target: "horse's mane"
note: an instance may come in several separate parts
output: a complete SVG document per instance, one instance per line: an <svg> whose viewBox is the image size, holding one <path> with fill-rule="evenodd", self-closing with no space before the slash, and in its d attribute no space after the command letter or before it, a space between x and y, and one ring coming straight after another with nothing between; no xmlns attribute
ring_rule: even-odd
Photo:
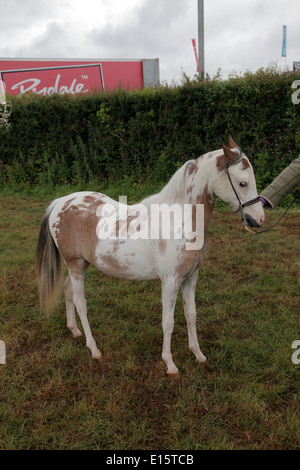
<svg viewBox="0 0 300 470"><path fill-rule="evenodd" d="M186 172L189 165L195 162L195 160L190 160L185 163L180 169L178 169L169 181L163 188L159 193L149 196L140 202L147 206L151 204L161 204L166 203L170 205L175 203L179 203L184 202L186 189Z"/></svg>

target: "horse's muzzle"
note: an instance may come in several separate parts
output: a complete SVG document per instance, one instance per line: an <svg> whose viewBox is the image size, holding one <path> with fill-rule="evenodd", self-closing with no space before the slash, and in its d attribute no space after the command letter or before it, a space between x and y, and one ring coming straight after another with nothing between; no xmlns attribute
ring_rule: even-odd
<svg viewBox="0 0 300 470"><path fill-rule="evenodd" d="M259 225L258 223L253 217L248 214L247 215L246 213L244 218L248 226L252 228L255 227L260 227L260 223Z"/></svg>

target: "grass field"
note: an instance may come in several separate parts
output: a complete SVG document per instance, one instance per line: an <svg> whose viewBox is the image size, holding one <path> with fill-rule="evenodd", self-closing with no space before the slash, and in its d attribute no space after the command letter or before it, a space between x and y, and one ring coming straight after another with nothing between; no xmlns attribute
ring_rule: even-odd
<svg viewBox="0 0 300 470"><path fill-rule="evenodd" d="M44 198L23 198L4 196L0 200L0 256L1 284L0 339L6 343L6 365L0 365L0 449L95 449L118 450L124 449L179 450L218 449L298 449L300 442L299 415L299 382L300 366L292 363L292 342L300 338L300 269L300 210L292 209L281 224L270 233L256 237L242 231L239 219L229 209L215 208L210 228L210 252L200 272L196 294L198 317L197 325L200 347L209 360L203 365L198 364L189 350L181 294L177 300L172 348L174 360L180 371L179 377L169 377L161 358L162 340L160 282L134 282L114 280L91 268L86 274L86 293L91 329L105 360L100 364L92 359L83 337L75 340L67 329L63 296L59 306L49 318L40 314L35 269L35 253L38 234L44 211L49 201ZM276 210L267 215L266 226L276 220L281 212Z"/></svg>

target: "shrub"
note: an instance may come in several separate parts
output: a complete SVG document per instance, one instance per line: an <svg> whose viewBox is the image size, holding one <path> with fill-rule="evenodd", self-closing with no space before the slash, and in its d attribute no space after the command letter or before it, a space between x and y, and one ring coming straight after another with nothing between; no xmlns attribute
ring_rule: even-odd
<svg viewBox="0 0 300 470"><path fill-rule="evenodd" d="M259 188L266 186L300 152L300 107L292 103L292 82L299 78L299 74L259 71L240 78L232 78L226 81L217 80L189 81L180 86L136 91L126 91L122 89L109 93L72 96L67 95L44 97L32 95L11 99L10 115L6 115L6 126L0 126L0 185L12 185L26 184L30 185L101 182L120 179L125 176L135 181L166 181L181 164L210 150L220 148L222 141L226 143L230 133L252 159Z"/></svg>

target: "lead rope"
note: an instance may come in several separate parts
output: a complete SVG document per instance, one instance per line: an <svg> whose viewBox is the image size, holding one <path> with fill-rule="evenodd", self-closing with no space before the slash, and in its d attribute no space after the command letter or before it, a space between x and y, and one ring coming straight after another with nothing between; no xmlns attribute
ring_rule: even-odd
<svg viewBox="0 0 300 470"><path fill-rule="evenodd" d="M277 221L269 227L265 229L257 231L254 231L249 228L244 222L244 219L242 219L242 224L245 229L251 233L255 235L259 235L263 233L265 233L269 231L279 223L280 221L285 215L291 207L294 202L298 199L300 195L300 191L298 191L295 197L285 211Z"/></svg>

